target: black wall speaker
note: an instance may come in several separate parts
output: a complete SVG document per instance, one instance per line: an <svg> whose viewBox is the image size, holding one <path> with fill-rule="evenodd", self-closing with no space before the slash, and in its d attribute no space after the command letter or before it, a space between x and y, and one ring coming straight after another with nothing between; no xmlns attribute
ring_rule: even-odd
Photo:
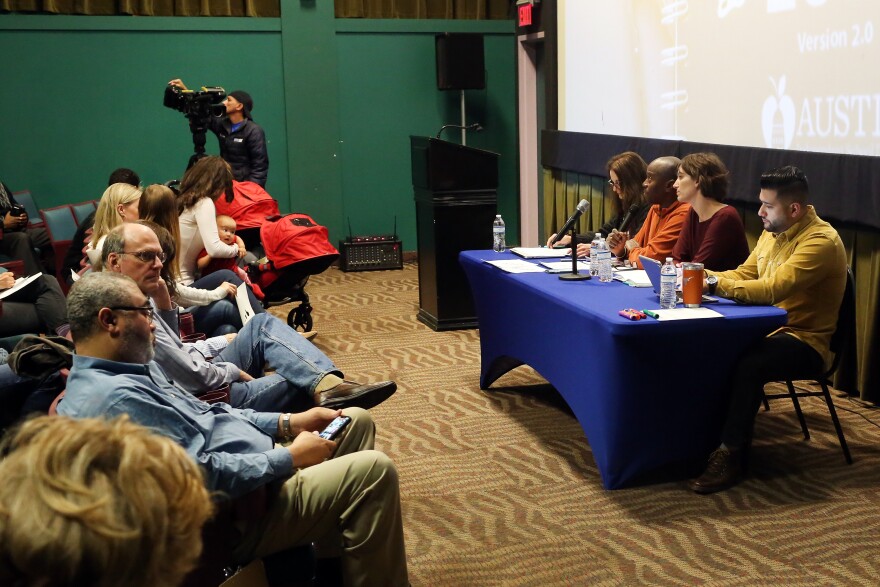
<svg viewBox="0 0 880 587"><path fill-rule="evenodd" d="M437 86L441 90L485 89L484 43L482 34L455 33L437 34L435 38L436 56Z"/></svg>

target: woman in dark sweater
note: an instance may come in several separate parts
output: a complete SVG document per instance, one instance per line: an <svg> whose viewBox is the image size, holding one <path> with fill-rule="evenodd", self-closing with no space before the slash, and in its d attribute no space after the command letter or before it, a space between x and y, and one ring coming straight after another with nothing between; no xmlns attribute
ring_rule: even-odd
<svg viewBox="0 0 880 587"><path fill-rule="evenodd" d="M692 209L687 216L672 254L676 262L702 262L707 270L722 271L736 268L749 256L749 250L743 224L738 212L732 207L723 203L727 193L729 172L715 153L694 153L686 156L682 159L674 186L677 190L677 200L691 204Z"/></svg>
<svg viewBox="0 0 880 587"><path fill-rule="evenodd" d="M579 256L588 256L590 243L597 232L605 238L613 229L619 229L622 221L629 211L633 210L630 220L626 228L630 234L636 234L642 226L650 208L650 204L645 201L643 184L647 176L647 163L635 152L625 152L612 157L606 164L610 178L608 182L617 197L613 199L615 208L615 216L595 232L587 232L576 236ZM571 239L570 235L564 235L555 246L569 246ZM547 241L547 247L555 236L555 232Z"/></svg>

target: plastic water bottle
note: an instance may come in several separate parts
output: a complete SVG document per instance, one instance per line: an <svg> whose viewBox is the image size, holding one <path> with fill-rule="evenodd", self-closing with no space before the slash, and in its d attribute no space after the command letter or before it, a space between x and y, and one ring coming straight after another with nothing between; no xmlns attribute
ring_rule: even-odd
<svg viewBox="0 0 880 587"><path fill-rule="evenodd" d="M595 276L599 274L599 264L597 256L598 245L601 240L602 242L602 237L600 233L596 231L594 238L591 242L590 247L590 274Z"/></svg>
<svg viewBox="0 0 880 587"><path fill-rule="evenodd" d="M600 282L606 283L612 281L613 277L611 257L611 253L609 248L605 239L600 236L597 244L596 253L598 265L598 275Z"/></svg>
<svg viewBox="0 0 880 587"><path fill-rule="evenodd" d="M672 309L676 307L676 285L677 273L671 257L667 257L665 262L661 269L660 300L660 305L662 309Z"/></svg>
<svg viewBox="0 0 880 587"><path fill-rule="evenodd" d="M496 252L504 252L506 247L505 240L505 224L500 214L497 214L493 222L493 250Z"/></svg>

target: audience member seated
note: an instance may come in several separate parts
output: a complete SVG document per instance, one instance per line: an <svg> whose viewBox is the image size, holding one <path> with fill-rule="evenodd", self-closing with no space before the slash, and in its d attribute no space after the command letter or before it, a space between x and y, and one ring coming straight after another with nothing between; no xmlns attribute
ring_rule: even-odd
<svg viewBox="0 0 880 587"><path fill-rule="evenodd" d="M91 241L96 212L94 211L79 223L64 261L62 275L69 285L73 283L73 274L82 275L90 266L86 252L86 247ZM137 173L127 168L120 168L113 171L109 177L108 186L118 183L125 183L136 187L140 186L140 179Z"/></svg>
<svg viewBox="0 0 880 587"><path fill-rule="evenodd" d="M0 181L0 214L3 218L3 222L0 228L0 254L12 259L23 260L27 275L32 275L43 271L43 266L37 250L51 251L50 239L45 228L28 228L28 218L23 206L16 202L11 191L6 184Z"/></svg>
<svg viewBox="0 0 880 587"><path fill-rule="evenodd" d="M626 228L627 235L637 233L643 224L651 206L645 199L643 184L646 178L647 166L643 159L635 152L624 152L611 158L606 165L610 178L608 182L616 196L614 200L615 216L601 227L598 232L605 238L614 230L620 230L622 222L634 205L635 209ZM595 235L595 231L576 235L578 256L589 256L589 246ZM570 244L571 235L563 235L558 242L558 245L566 246ZM546 243L548 247L557 234L553 233Z"/></svg>
<svg viewBox="0 0 880 587"><path fill-rule="evenodd" d="M76 352L65 399L58 406L59 414L79 418L124 414L177 442L203 467L209 489L234 499L263 488L268 494L266 513L239 520L240 537L234 546L234 555L239 564L299 545L314 543L318 557L340 557L346 585L408 585L397 472L389 457L373 449L376 428L368 412L353 407L344 411L318 408L295 414L269 413L235 409L224 403L205 404L180 388L153 360L153 329L161 325L150 321L152 307L144 293L126 276L108 272L86 275L72 287L67 300ZM315 435L342 412L352 420L338 443ZM159 246L153 241L146 250L157 252ZM282 440L293 441L286 447L275 445ZM128 224L123 230L142 227Z"/></svg>
<svg viewBox="0 0 880 587"><path fill-rule="evenodd" d="M237 284L241 283L240 279L235 283L228 281L221 282L213 289L203 289L186 285L181 282L177 253L180 249L179 224L177 197L171 189L162 185L149 185L144 191L139 206L139 215L143 220L152 222L163 229L165 234L157 232L166 259L163 265L163 277L175 302L188 310L192 314L196 331L204 333L209 336L218 336L237 332L243 326L235 299ZM231 278L236 279L227 271Z"/></svg>
<svg viewBox="0 0 880 587"><path fill-rule="evenodd" d="M67 334L66 304L65 298L55 277L43 274L21 289L0 300L0 337L4 337L32 333ZM0 266L0 291L9 289L15 285L15 275Z"/></svg>
<svg viewBox="0 0 880 587"><path fill-rule="evenodd" d="M685 156L682 160L674 186L677 190L678 201L690 204L691 210L687 216L672 254L676 262L701 262L706 269L721 271L737 268L748 256L749 249L742 220L736 209L723 203L727 194L729 173L721 160L713 153L696 153Z"/></svg>
<svg viewBox="0 0 880 587"><path fill-rule="evenodd" d="M202 548L201 529L214 509L198 465L174 442L120 416L112 421L45 416L28 421L4 439L0 471L0 585L71 587L146 587L179 585L196 563ZM105 381L105 393L114 387L114 381Z"/></svg>
<svg viewBox="0 0 880 587"><path fill-rule="evenodd" d="M125 183L116 183L108 187L103 194L96 211L92 237L86 251L89 262L93 270L100 270L101 254L101 249L104 239L109 232L121 223L137 221L139 219L138 206L142 192L141 188Z"/></svg>
<svg viewBox="0 0 880 587"><path fill-rule="evenodd" d="M221 157L208 156L201 159L187 171L181 181L179 202L180 244L178 256L180 264L181 282L185 285L212 290L225 281L237 285L243 283L239 277L228 271L219 271L196 279L198 257L203 249L213 258L241 258L247 253L243 244L228 245L221 240L217 227L214 200L232 193L232 173L230 167ZM251 289L247 288L250 303L254 310L259 313L265 310Z"/></svg>
<svg viewBox="0 0 880 587"><path fill-rule="evenodd" d="M613 232L608 236L608 244L613 253L642 269L638 256L642 255L663 262L666 257L670 257L691 205L677 201L674 185L680 160L672 156L655 159L648 167L644 185L646 199L651 206L647 217L641 228L632 239L628 239L627 233Z"/></svg>
<svg viewBox="0 0 880 587"><path fill-rule="evenodd" d="M756 413L762 401L764 384L772 381L809 379L833 362L830 346L847 281L846 251L836 230L818 217L810 201L807 177L798 167L786 166L763 173L760 180L759 212L764 228L756 246L744 263L734 270L719 272L708 271L704 291L742 303L772 304L788 311L787 324L747 349L738 360L729 381L729 403L719 448L714 451L703 474L690 482L690 488L697 493L708 494L726 489L742 481Z"/></svg>
<svg viewBox="0 0 880 587"><path fill-rule="evenodd" d="M136 223L127 223L113 230L108 236L103 250L105 271L123 274L133 279L151 305L140 309L149 314L158 313L161 319L155 321L156 361L178 386L197 396L228 384L231 388L231 402L233 406L258 410L278 410L295 404L333 408L352 406L369 408L379 404L395 392L396 384L390 380L371 384L359 384L344 380L342 372L312 344L271 314L257 314L234 336L218 337L192 344L182 343L178 335L178 311L171 301L167 285L161 277L164 255L157 236L149 227ZM264 376L263 369L267 363L276 370L274 374Z"/></svg>

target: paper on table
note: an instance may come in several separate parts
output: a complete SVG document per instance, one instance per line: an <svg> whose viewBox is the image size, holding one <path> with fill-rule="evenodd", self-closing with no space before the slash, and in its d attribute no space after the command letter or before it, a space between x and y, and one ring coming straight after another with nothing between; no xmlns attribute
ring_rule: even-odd
<svg viewBox="0 0 880 587"><path fill-rule="evenodd" d="M657 316L658 320L663 321L710 318L723 318L723 315L709 308L700 307L698 308L686 308L664 309L652 310Z"/></svg>
<svg viewBox="0 0 880 587"><path fill-rule="evenodd" d="M571 270L572 264L570 260L566 261L540 262L541 265L550 270L559 271ZM583 260L579 260L578 265L579 270L585 270L589 268L589 263Z"/></svg>
<svg viewBox="0 0 880 587"><path fill-rule="evenodd" d="M645 270L620 270L614 269L614 279L625 283L634 287L651 287L651 282Z"/></svg>
<svg viewBox="0 0 880 587"><path fill-rule="evenodd" d="M536 264L521 260L516 259L512 260L484 261L506 272L511 273L545 272L544 268Z"/></svg>
<svg viewBox="0 0 880 587"><path fill-rule="evenodd" d="M15 280L14 286L0 292L0 299L3 299L12 294L20 290L43 274L41 272L28 277L21 277Z"/></svg>
<svg viewBox="0 0 880 587"><path fill-rule="evenodd" d="M532 247L515 247L510 249L511 252L524 258L560 258L564 256L569 252L569 248L562 248Z"/></svg>

